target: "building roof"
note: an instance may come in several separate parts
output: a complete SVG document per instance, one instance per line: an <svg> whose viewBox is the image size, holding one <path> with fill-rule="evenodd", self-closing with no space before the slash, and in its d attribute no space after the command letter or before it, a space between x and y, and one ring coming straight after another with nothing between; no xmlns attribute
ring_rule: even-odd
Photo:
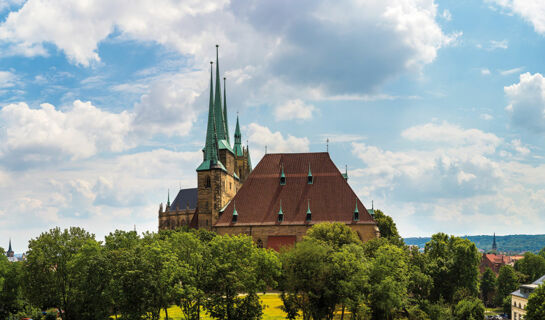
<svg viewBox="0 0 545 320"><path fill-rule="evenodd" d="M526 299L528 299L529 295L533 292L534 289L541 285L545 282L545 275L528 285L521 285L519 289L514 292L510 294L516 296Z"/></svg>
<svg viewBox="0 0 545 320"><path fill-rule="evenodd" d="M502 264L502 265L511 263L512 261L511 256L504 255L490 254L484 254L484 257L490 261L490 262L498 264Z"/></svg>
<svg viewBox="0 0 545 320"><path fill-rule="evenodd" d="M197 205L197 193L198 189L196 188L192 188L188 189L181 189L178 193L178 194L172 203L170 207L173 211L178 209L182 210L186 209L187 206L189 206L189 209L196 209Z"/></svg>
<svg viewBox="0 0 545 320"><path fill-rule="evenodd" d="M214 226L247 225L290 225L313 224L321 222L338 222L360 224L376 224L372 218L333 162L327 152L321 153L300 153L266 154L249 176L241 188L219 218ZM354 203L358 203L359 213L359 221L353 221ZM313 184L308 184L308 171L309 163L312 168ZM278 213L280 209L280 199L282 202L283 222L278 222ZM235 202L238 218L236 223L232 223L232 217ZM280 185L282 166L286 179L285 185ZM312 213L312 218L310 222L306 222L306 214L309 209Z"/></svg>

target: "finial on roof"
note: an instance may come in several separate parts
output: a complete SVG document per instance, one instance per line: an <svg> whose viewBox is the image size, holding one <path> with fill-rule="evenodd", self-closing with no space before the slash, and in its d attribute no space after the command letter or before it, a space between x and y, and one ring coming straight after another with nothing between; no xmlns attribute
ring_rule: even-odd
<svg viewBox="0 0 545 320"><path fill-rule="evenodd" d="M311 216L310 203L310 199L307 199L307 205L306 220L305 218L306 222L312 221L311 220Z"/></svg>
<svg viewBox="0 0 545 320"><path fill-rule="evenodd" d="M280 205L278 215L283 215L282 205L282 201L280 198Z"/></svg>
<svg viewBox="0 0 545 320"><path fill-rule="evenodd" d="M265 154L267 154L267 145L265 145Z"/></svg>
<svg viewBox="0 0 545 320"><path fill-rule="evenodd" d="M234 206L233 212L233 216L238 216L238 213L236 209L236 202L234 202L233 208Z"/></svg>
<svg viewBox="0 0 545 320"><path fill-rule="evenodd" d="M280 185L285 185L286 183L286 177L284 171L283 162L281 165L281 172L280 181Z"/></svg>
<svg viewBox="0 0 545 320"><path fill-rule="evenodd" d="M311 170L310 161L308 164L308 171L307 180L307 184L313 184L313 178Z"/></svg>
<svg viewBox="0 0 545 320"><path fill-rule="evenodd" d="M356 204L354 212L354 221L359 221L359 216L358 203L356 198Z"/></svg>
<svg viewBox="0 0 545 320"><path fill-rule="evenodd" d="M329 138L327 138L326 141L326 152L328 152L329 148Z"/></svg>
<svg viewBox="0 0 545 320"><path fill-rule="evenodd" d="M169 190L168 188L167 195L167 207L170 207L170 199Z"/></svg>

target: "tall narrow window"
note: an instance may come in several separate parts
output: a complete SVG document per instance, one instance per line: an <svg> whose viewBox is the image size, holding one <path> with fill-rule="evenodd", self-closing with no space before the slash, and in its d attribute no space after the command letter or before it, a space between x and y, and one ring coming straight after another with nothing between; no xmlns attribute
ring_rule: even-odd
<svg viewBox="0 0 545 320"><path fill-rule="evenodd" d="M206 188L210 188L211 186L211 181L210 176L207 176L205 182L205 186Z"/></svg>

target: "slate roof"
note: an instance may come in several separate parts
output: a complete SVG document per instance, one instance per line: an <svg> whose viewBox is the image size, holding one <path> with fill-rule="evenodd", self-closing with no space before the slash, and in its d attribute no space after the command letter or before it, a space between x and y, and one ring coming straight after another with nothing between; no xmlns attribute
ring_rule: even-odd
<svg viewBox="0 0 545 320"><path fill-rule="evenodd" d="M308 203L312 214L310 224L329 221L358 224L375 224L375 222L330 158L329 153L300 153L266 154L260 162L248 177L242 187L228 205L214 226L247 225L298 225L305 224ZM286 185L280 185L280 177L283 165L286 178ZM357 201L359 212L359 221L353 221L353 215ZM280 207L280 200L282 200L283 221L278 223L278 214ZM232 224L232 216L235 204L238 215L237 223ZM313 177L313 184L308 183L308 177L309 163L311 168Z"/></svg>
<svg viewBox="0 0 545 320"><path fill-rule="evenodd" d="M529 295L532 293L534 289L541 285L545 282L545 275L544 275L529 285L521 285L521 288L520 288L514 292L510 294L513 295L523 298L528 299Z"/></svg>
<svg viewBox="0 0 545 320"><path fill-rule="evenodd" d="M189 209L196 209L197 205L197 188L191 188L189 189L181 189L171 205L171 209L175 211L178 207L181 211L186 209L186 205L189 204Z"/></svg>

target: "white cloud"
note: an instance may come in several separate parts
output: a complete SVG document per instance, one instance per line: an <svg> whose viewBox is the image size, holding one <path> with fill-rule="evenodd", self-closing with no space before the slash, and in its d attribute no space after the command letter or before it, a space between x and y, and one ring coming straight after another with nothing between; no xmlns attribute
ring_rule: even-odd
<svg viewBox="0 0 545 320"><path fill-rule="evenodd" d="M255 123L250 123L245 129L248 135L248 139L251 147L252 156L252 160L255 165L260 160L264 153L265 147L267 147L267 152L270 153L305 152L309 152L309 140L305 137L297 137L290 135L284 136L280 131L273 132L268 128Z"/></svg>
<svg viewBox="0 0 545 320"><path fill-rule="evenodd" d="M0 89L13 87L16 83L17 82L17 78L15 74L10 71L0 71Z"/></svg>
<svg viewBox="0 0 545 320"><path fill-rule="evenodd" d="M488 0L494 2L498 5L520 16L525 20L532 24L536 32L545 35L545 3L540 0Z"/></svg>
<svg viewBox="0 0 545 320"><path fill-rule="evenodd" d="M275 117L277 121L290 120L298 119L299 120L307 120L311 119L316 109L313 105L307 104L298 98L294 100L290 100L282 104L276 106L274 111Z"/></svg>
<svg viewBox="0 0 545 320"><path fill-rule="evenodd" d="M490 40L489 47L490 50L501 49L507 49L508 47L508 40L506 39L499 41L494 40Z"/></svg>
<svg viewBox="0 0 545 320"><path fill-rule="evenodd" d="M490 75L491 73L489 69L485 68L481 69L481 74L484 75Z"/></svg>
<svg viewBox="0 0 545 320"><path fill-rule="evenodd" d="M514 68L500 71L500 74L506 76L504 75L509 75L521 72L524 68L525 67L516 67L518 68Z"/></svg>
<svg viewBox="0 0 545 320"><path fill-rule="evenodd" d="M350 2L339 3L331 0L313 1L301 1L286 10L285 4L275 1L255 1L250 4L246 1L190 1L160 0L152 2L144 0L97 1L51 0L28 0L19 11L12 12L0 26L0 39L10 44L12 53L22 53L26 55L46 54L45 43L52 43L73 62L85 66L99 62L98 44L115 33L115 37L146 42L152 41L174 49L189 57L189 64L200 69L212 55L211 48L214 43L222 44L222 56L232 70L224 70L232 76L235 84L244 84L247 91L260 94L261 89L280 81L291 96L280 98L286 100L298 98L309 88L331 95L371 93L386 80L408 71L418 70L435 59L438 49L453 43L459 34L445 35L437 22L437 6L433 0L410 0ZM258 88L248 91L248 82ZM273 91L277 97L280 91Z"/></svg>
<svg viewBox="0 0 545 320"><path fill-rule="evenodd" d="M541 132L545 131L545 78L539 73L532 74L528 73L520 74L519 82L508 86L504 87L504 91L510 104L506 108L511 117L511 119L514 124L535 132Z"/></svg>
<svg viewBox="0 0 545 320"><path fill-rule="evenodd" d="M524 155L526 155L530 153L530 149L522 144L521 140L519 139L514 139L511 141L511 145L519 154Z"/></svg>
<svg viewBox="0 0 545 320"><path fill-rule="evenodd" d="M100 151L110 151L119 152L132 146L126 138L130 130L131 116L127 111L117 114L102 111L90 103L77 100L64 112L51 105L44 103L37 109L32 109L25 103L11 104L4 107L0 110L0 122L4 128L0 136L1 145L0 154L5 160L13 165L36 164L43 164L56 161L66 157L73 159L86 158L94 155Z"/></svg>
<svg viewBox="0 0 545 320"><path fill-rule="evenodd" d="M452 19L452 15L450 11L446 9L444 9L441 15L441 17L447 21L451 21Z"/></svg>
<svg viewBox="0 0 545 320"><path fill-rule="evenodd" d="M487 113L484 113L480 115L480 118L484 120L489 121L493 119L494 117L491 115Z"/></svg>

